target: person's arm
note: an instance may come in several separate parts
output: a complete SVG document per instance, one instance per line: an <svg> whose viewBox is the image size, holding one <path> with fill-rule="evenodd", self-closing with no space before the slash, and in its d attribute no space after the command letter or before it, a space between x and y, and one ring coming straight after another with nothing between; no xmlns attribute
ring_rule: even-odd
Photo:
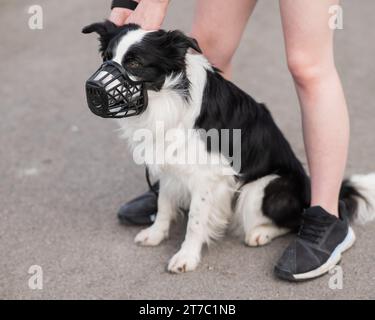
<svg viewBox="0 0 375 320"><path fill-rule="evenodd" d="M155 30L160 29L163 21L166 14L167 8L170 0L137 0L138 5L134 11L130 10L132 9L114 7L111 12L109 20L119 26L124 24L133 23L140 25L142 29L149 30Z"/></svg>

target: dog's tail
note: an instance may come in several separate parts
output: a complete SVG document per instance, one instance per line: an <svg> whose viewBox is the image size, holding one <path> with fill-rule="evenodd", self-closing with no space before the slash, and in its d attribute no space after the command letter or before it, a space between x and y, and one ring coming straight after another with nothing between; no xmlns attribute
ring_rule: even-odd
<svg viewBox="0 0 375 320"><path fill-rule="evenodd" d="M375 219L375 173L364 175L354 175L344 181L341 188L340 196L340 200L344 201L348 210L349 214L349 218L353 221L362 224L369 222Z"/></svg>

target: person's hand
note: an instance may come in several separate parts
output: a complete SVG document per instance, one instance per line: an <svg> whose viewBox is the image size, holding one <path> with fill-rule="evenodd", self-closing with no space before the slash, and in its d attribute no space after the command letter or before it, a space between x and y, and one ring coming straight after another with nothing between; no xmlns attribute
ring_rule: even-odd
<svg viewBox="0 0 375 320"><path fill-rule="evenodd" d="M147 30L156 30L160 28L165 17L169 1L170 0L141 0L136 9L129 17L126 21L126 23L134 23L140 25L142 29Z"/></svg>
<svg viewBox="0 0 375 320"><path fill-rule="evenodd" d="M114 8L111 13L110 20L111 21L118 25L120 25L132 23L140 25L142 29L147 30L156 30L160 28L165 17L169 1L170 0L140 0L137 8L133 11L126 9Z"/></svg>
<svg viewBox="0 0 375 320"><path fill-rule="evenodd" d="M118 7L111 9L111 13L109 19L109 20L118 26L121 26L125 24L126 22L126 21L133 12L132 10L124 8L116 8Z"/></svg>

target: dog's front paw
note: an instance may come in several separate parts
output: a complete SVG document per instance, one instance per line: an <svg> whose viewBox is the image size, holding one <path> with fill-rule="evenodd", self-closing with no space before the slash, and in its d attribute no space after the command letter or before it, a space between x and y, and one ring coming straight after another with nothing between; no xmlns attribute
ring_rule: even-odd
<svg viewBox="0 0 375 320"><path fill-rule="evenodd" d="M135 238L134 242L142 246L155 246L159 245L162 241L168 237L167 233L153 226L150 227L139 232Z"/></svg>
<svg viewBox="0 0 375 320"><path fill-rule="evenodd" d="M181 250L175 254L171 259L168 265L168 271L172 273L182 273L195 270L199 263L200 259L199 255L189 252L185 250Z"/></svg>

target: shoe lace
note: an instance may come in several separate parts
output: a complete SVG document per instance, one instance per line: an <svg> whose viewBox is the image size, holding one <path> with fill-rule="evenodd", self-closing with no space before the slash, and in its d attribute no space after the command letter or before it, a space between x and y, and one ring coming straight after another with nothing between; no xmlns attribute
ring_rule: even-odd
<svg viewBox="0 0 375 320"><path fill-rule="evenodd" d="M315 244L318 244L322 236L326 231L329 224L316 218L310 217L304 217L301 223L298 233L299 238L306 240Z"/></svg>

